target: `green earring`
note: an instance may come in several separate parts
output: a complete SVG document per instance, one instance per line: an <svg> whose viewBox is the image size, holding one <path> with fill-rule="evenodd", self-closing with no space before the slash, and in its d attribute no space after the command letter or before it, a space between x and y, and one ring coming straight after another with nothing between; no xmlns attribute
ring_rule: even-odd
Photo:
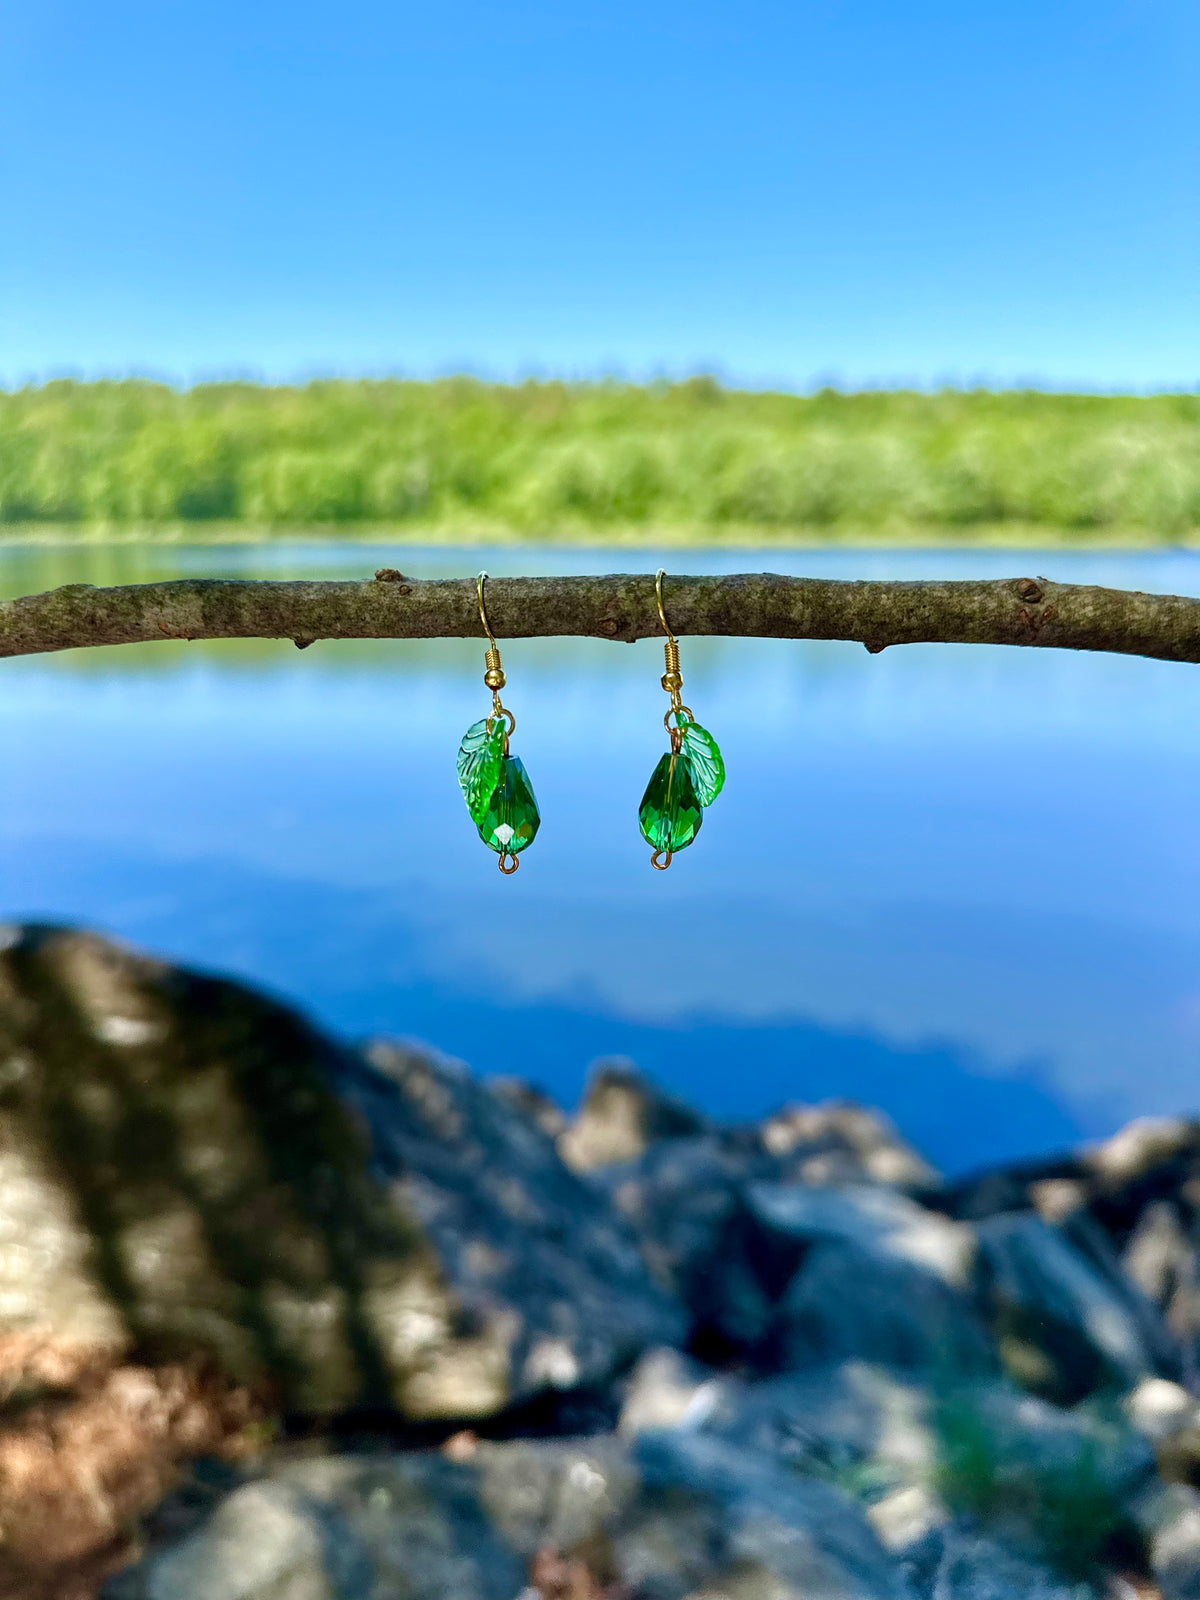
<svg viewBox="0 0 1200 1600"><path fill-rule="evenodd" d="M488 574L482 571L477 578L477 596L481 623L490 643L485 655L484 684L493 692L492 714L472 725L464 736L457 757L458 776L470 814L484 843L499 855L499 870L508 876L519 867L519 854L532 842L540 825L540 813L522 760L509 754L509 741L517 723L514 715L501 704L500 693L506 682L499 650L487 617L483 590Z"/></svg>
<svg viewBox="0 0 1200 1600"><path fill-rule="evenodd" d="M661 871L670 866L674 854L692 843L702 824L703 810L719 795L725 780L725 766L716 740L695 721L690 708L681 702L682 681L678 643L666 620L662 594L663 569L658 569L655 587L659 618L665 634L665 671L660 683L672 700L664 719L672 748L659 760L638 808L641 833L653 850L651 865Z"/></svg>

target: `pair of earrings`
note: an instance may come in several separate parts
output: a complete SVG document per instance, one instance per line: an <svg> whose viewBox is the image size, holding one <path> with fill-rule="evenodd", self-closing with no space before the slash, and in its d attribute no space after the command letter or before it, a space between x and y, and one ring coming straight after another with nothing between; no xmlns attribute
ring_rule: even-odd
<svg viewBox="0 0 1200 1600"><path fill-rule="evenodd" d="M517 721L501 701L500 692L506 685L499 649L488 620L484 597L485 571L476 579L480 621L490 645L485 654L484 684L492 691L492 713L469 727L458 750L457 772L469 812L484 843L499 855L499 871L510 876L519 867L519 854L532 842L541 824L537 803L522 761L510 754L509 743ZM682 702L682 678L678 643L666 620L662 592L664 569L658 569L655 582L657 609L664 634L665 670L660 683L672 702L663 720L671 743L651 776L639 808L641 836L652 846L651 866L661 871L670 866L674 854L692 844L702 824L704 810L719 794L725 779L725 766L715 739L695 721L692 711Z"/></svg>

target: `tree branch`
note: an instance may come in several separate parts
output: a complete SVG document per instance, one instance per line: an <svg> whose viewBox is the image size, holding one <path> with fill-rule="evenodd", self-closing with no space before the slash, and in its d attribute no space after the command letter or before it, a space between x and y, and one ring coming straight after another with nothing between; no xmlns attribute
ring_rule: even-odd
<svg viewBox="0 0 1200 1600"><path fill-rule="evenodd" d="M1200 600L1020 578L986 581L922 582L839 581L760 574L698 577L669 576L663 581L667 616L676 634L855 640L874 652L895 644L925 642L1005 644L1116 652L1200 663ZM80 584L0 603L0 656L153 640L249 637L290 638L302 646L319 639L481 637L474 579L417 581L386 569L373 582L193 580L104 588ZM627 641L660 634L652 576L616 576L489 579L486 594L489 617L498 638L580 635Z"/></svg>

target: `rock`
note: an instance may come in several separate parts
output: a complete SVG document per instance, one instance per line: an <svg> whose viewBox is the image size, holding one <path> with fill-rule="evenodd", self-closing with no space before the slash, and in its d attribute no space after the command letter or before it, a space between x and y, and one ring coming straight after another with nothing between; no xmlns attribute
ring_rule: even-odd
<svg viewBox="0 0 1200 1600"><path fill-rule="evenodd" d="M969 1301L949 1287L939 1275L900 1259L889 1260L852 1244L827 1241L813 1247L778 1306L769 1345L775 1365L785 1369L851 1358L936 1375L984 1375L996 1369L995 1352Z"/></svg>
<svg viewBox="0 0 1200 1600"><path fill-rule="evenodd" d="M885 1548L894 1553L902 1554L928 1540L930 1534L948 1524L952 1519L950 1511L936 1491L923 1484L915 1484L890 1491L868 1507L867 1515Z"/></svg>
<svg viewBox="0 0 1200 1600"><path fill-rule="evenodd" d="M747 1197L754 1212L765 1225L778 1233L808 1241L829 1240L850 1244L878 1259L903 1261L930 1272L956 1290L970 1290L977 1243L971 1227L927 1210L897 1190L859 1184L830 1189L758 1182L748 1186Z"/></svg>
<svg viewBox="0 0 1200 1600"><path fill-rule="evenodd" d="M655 1278L687 1308L693 1320L690 1348L714 1365L792 1357L778 1355L779 1302L816 1238L868 1238L883 1265L894 1257L931 1255L944 1278L965 1272L973 1249L971 1230L883 1186L857 1181L841 1190L822 1189L786 1180L795 1162L795 1150L769 1155L753 1131L736 1130L657 1142L636 1161L594 1174L636 1231ZM956 1306L954 1294L934 1286L929 1301L946 1302L946 1317L955 1322L974 1322L970 1306ZM891 1356L871 1347L841 1346L823 1353ZM899 1294L909 1291L909 1275L900 1273ZM962 1338L981 1340L978 1325Z"/></svg>
<svg viewBox="0 0 1200 1600"><path fill-rule="evenodd" d="M637 1449L644 1491L613 1535L624 1578L636 1594L640 1588L665 1600L688 1593L681 1580L758 1600L871 1600L906 1600L903 1581L858 1505L847 1494L827 1484L782 1471L774 1463L732 1449L722 1440L687 1431L643 1437ZM697 1570L707 1558L709 1572Z"/></svg>
<svg viewBox="0 0 1200 1600"><path fill-rule="evenodd" d="M625 1059L600 1060L592 1069L581 1106L559 1139L559 1150L566 1164L578 1173L635 1160L654 1142L697 1135L707 1131L707 1121L680 1101L652 1085Z"/></svg>
<svg viewBox="0 0 1200 1600"><path fill-rule="evenodd" d="M1012 1376L1030 1390L1068 1404L1100 1388L1127 1389L1157 1370L1159 1351L1151 1347L1144 1321L1130 1294L1099 1269L1058 1230L1031 1213L1014 1212L998 1214L977 1224L984 1275L984 1297L1005 1365Z"/></svg>
<svg viewBox="0 0 1200 1600"><path fill-rule="evenodd" d="M205 1530L166 1553L156 1565L145 1587L146 1600L249 1600L265 1594L293 1600L334 1600L334 1591L326 1571L321 1527L298 1494L284 1484L268 1482L240 1488L219 1508Z"/></svg>
<svg viewBox="0 0 1200 1600"><path fill-rule="evenodd" d="M795 1473L849 1490L862 1501L885 1546L936 1568L942 1546L926 1547L927 1534L952 1520L999 1542L1033 1566L1101 1561L1111 1541L1130 1529L1128 1507L1153 1479L1154 1461L1149 1445L1103 1408L1062 1411L1000 1379L931 1387L913 1376L853 1362L742 1385L725 1385L699 1432L720 1437L747 1460L775 1459Z"/></svg>
<svg viewBox="0 0 1200 1600"><path fill-rule="evenodd" d="M102 1577L126 1564L132 1548L130 1534L138 1516L174 1486L180 1462L199 1454L240 1453L252 1442L256 1410L247 1394L231 1389L218 1373L195 1363L146 1367L127 1362L112 1364L96 1353L22 1335L7 1335L0 1342L0 1594L27 1600L89 1600Z"/></svg>
<svg viewBox="0 0 1200 1600"><path fill-rule="evenodd" d="M153 1552L106 1590L107 1600L357 1600L393 1595L418 1600L512 1600L530 1580L533 1594L673 1600L703 1592L776 1600L907 1600L902 1578L855 1502L826 1484L805 1480L769 1461L749 1459L719 1439L686 1434L647 1436L631 1448L610 1440L482 1443L472 1463L452 1463L433 1453L275 1461L259 1480L231 1493L200 1528L172 1547Z"/></svg>
<svg viewBox="0 0 1200 1600"><path fill-rule="evenodd" d="M1182 1485L1161 1486L1144 1496L1140 1508L1142 1525L1147 1535L1151 1567L1161 1589L1163 1600L1200 1600L1200 1490Z"/></svg>
<svg viewBox="0 0 1200 1600"><path fill-rule="evenodd" d="M923 1540L903 1551L902 1566L916 1600L1083 1600L1095 1594L1091 1587L1056 1576L1051 1570L968 1526L953 1524L932 1529Z"/></svg>
<svg viewBox="0 0 1200 1600"><path fill-rule="evenodd" d="M935 1189L941 1184L940 1175L901 1137L891 1122L882 1113L846 1101L832 1101L813 1106L788 1105L759 1124L758 1132L764 1149L773 1156L791 1158L787 1175L791 1181L815 1184L846 1183L868 1179L902 1188Z"/></svg>
<svg viewBox="0 0 1200 1600"><path fill-rule="evenodd" d="M461 1068L416 1050L383 1041L369 1047L365 1062L343 1064L335 1081L372 1130L375 1161L392 1199L417 1226L453 1290L452 1318L463 1332L458 1350L448 1343L446 1321L421 1335L435 1352L425 1372L408 1384L405 1400L409 1414L481 1416L544 1391L603 1385L648 1346L682 1341L688 1325L679 1307L652 1283L634 1237L600 1192L567 1170L546 1134ZM408 1320L395 1330L400 1341L414 1337Z"/></svg>
<svg viewBox="0 0 1200 1600"><path fill-rule="evenodd" d="M235 1490L200 1528L179 1543L153 1553L106 1588L104 1600L366 1600L376 1594L423 1600L512 1600L522 1585L526 1565L491 1529L480 1501L477 1471L430 1454L377 1457L331 1456L291 1463L284 1457L263 1478Z"/></svg>
<svg viewBox="0 0 1200 1600"><path fill-rule="evenodd" d="M833 1190L754 1183L747 1192L756 1216L778 1233L807 1243L808 1252L778 1305L772 1327L772 1353L779 1367L797 1367L853 1358L897 1368L911 1367L945 1375L983 1374L995 1370L995 1355L969 1298L976 1240L970 1227L928 1211L895 1190L859 1185Z"/></svg>
<svg viewBox="0 0 1200 1600"><path fill-rule="evenodd" d="M937 1468L939 1443L932 1421L930 1395L912 1376L853 1361L748 1383L724 1385L702 1427L744 1453L778 1461L792 1471L853 1487L865 1494L882 1494L898 1488L930 1484Z"/></svg>
<svg viewBox="0 0 1200 1600"><path fill-rule="evenodd" d="M516 1076L491 1075L484 1079L485 1087L505 1104L535 1124L548 1138L557 1141L568 1128L568 1120L562 1108L549 1096L536 1086Z"/></svg>
<svg viewBox="0 0 1200 1600"><path fill-rule="evenodd" d="M1091 1148L1083 1158L1084 1165L1099 1175L1110 1185L1127 1185L1183 1158L1190 1162L1200 1156L1200 1123L1186 1119L1164 1118L1141 1118L1128 1124L1108 1140Z"/></svg>
<svg viewBox="0 0 1200 1600"><path fill-rule="evenodd" d="M208 1355L233 1386L252 1386L284 1410L330 1416L355 1407L395 1408L409 1417L483 1416L548 1389L604 1382L647 1346L679 1338L683 1318L649 1279L631 1234L596 1191L568 1172L537 1124L452 1066L398 1047L376 1046L369 1060L328 1040L286 1007L235 984L174 969L87 934L35 927L13 932L0 958L0 1333L32 1333L51 1346L115 1366L132 1350L151 1365Z"/></svg>
<svg viewBox="0 0 1200 1600"><path fill-rule="evenodd" d="M755 1356L772 1325L777 1300L791 1278L805 1246L764 1225L744 1197L747 1179L773 1170L762 1151L712 1135L659 1142L648 1149L639 1161L597 1174L617 1211L635 1228L644 1256L657 1282L686 1307L693 1326L688 1341L694 1352L714 1364Z"/></svg>
<svg viewBox="0 0 1200 1600"><path fill-rule="evenodd" d="M641 1357L627 1380L617 1431L623 1437L685 1426L698 1426L708 1419L729 1382L672 1348L661 1348L647 1352Z"/></svg>
<svg viewBox="0 0 1200 1600"><path fill-rule="evenodd" d="M1181 1356L1191 1384L1200 1376L1200 1268L1196 1252L1200 1237L1200 1122L1192 1119L1145 1119L1132 1123L1104 1143L1082 1151L975 1177L947 1192L939 1201L952 1215L981 1220L1001 1212L1038 1211L1044 1219L1062 1224L1063 1232L1080 1246L1084 1220L1105 1240L1124 1290L1132 1284L1164 1317L1176 1347L1158 1363L1167 1376L1176 1376ZM1142 1317L1143 1338L1162 1339L1161 1323L1155 1337Z"/></svg>
<svg viewBox="0 0 1200 1600"><path fill-rule="evenodd" d="M1133 1426L1145 1437L1156 1444L1183 1429L1200 1424L1200 1404L1180 1385L1160 1377L1147 1377L1135 1386L1123 1400L1123 1409Z"/></svg>

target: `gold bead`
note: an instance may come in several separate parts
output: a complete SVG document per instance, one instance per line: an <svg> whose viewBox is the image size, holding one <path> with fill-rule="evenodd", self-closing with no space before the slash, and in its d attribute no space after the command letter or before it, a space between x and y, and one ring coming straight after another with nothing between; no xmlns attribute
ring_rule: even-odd
<svg viewBox="0 0 1200 1600"><path fill-rule="evenodd" d="M662 688L667 692L672 694L678 691L682 686L682 678L680 673L676 672L669 672L664 674L661 680Z"/></svg>
<svg viewBox="0 0 1200 1600"><path fill-rule="evenodd" d="M491 668L484 674L484 682L487 688L497 691L505 687L506 679L504 672L498 668Z"/></svg>

